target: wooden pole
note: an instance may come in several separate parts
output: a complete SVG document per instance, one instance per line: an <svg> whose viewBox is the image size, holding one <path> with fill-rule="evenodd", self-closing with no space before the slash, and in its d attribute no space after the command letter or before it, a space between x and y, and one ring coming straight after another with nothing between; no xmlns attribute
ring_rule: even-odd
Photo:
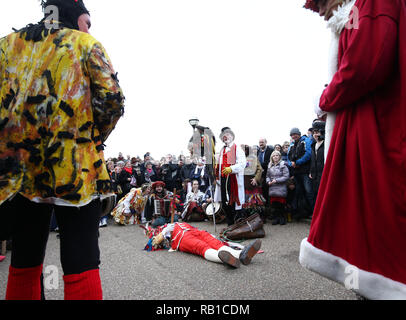
<svg viewBox="0 0 406 320"><path fill-rule="evenodd" d="M7 241L2 241L1 244L1 251L0 255L6 256L7 246Z"/></svg>
<svg viewBox="0 0 406 320"><path fill-rule="evenodd" d="M173 194L173 203L171 213L171 224L175 223L174 222L175 209L176 203L176 189L175 187Z"/></svg>

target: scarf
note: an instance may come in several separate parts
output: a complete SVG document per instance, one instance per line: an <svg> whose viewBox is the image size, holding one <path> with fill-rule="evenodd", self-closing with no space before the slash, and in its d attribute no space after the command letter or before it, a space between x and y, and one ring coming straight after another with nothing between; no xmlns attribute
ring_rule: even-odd
<svg viewBox="0 0 406 320"><path fill-rule="evenodd" d="M347 1L342 1L342 5L337 7L332 16L327 23L327 27L331 30L332 34L332 38L330 48L329 59L328 80L329 84L338 70L338 58L339 42L340 36L346 25L350 19L350 14L356 0ZM332 135L334 129L336 118L336 112L328 112L327 114L325 134L325 161L327 158L328 152Z"/></svg>
<svg viewBox="0 0 406 320"><path fill-rule="evenodd" d="M223 150L221 169L220 174L224 177L221 172L227 167L228 167L232 166L236 164L236 153L237 147L235 143L234 145L229 148L226 145ZM228 178L229 180L230 178L230 189L228 193L229 197L229 205L233 205L236 202L238 206L242 205L240 203L238 191L238 184L236 174L232 173L231 173Z"/></svg>
<svg viewBox="0 0 406 320"><path fill-rule="evenodd" d="M132 168L130 168L124 167L123 169L128 173L131 175L132 175Z"/></svg>
<svg viewBox="0 0 406 320"><path fill-rule="evenodd" d="M201 170L200 175L200 177L203 177L205 172L205 165L201 165L203 166L196 166L195 170L194 175L197 175L199 170Z"/></svg>

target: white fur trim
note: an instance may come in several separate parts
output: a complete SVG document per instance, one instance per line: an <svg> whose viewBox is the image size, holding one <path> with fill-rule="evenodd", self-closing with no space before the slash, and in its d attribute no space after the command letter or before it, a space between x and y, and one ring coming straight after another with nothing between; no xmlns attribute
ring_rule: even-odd
<svg viewBox="0 0 406 320"><path fill-rule="evenodd" d="M300 264L304 267L319 274L343 285L346 283L346 279L350 274L347 270L357 270L358 278L358 288L351 288L351 290L369 299L380 300L402 300L406 299L406 285L400 282L396 281L378 274L362 270L350 264L343 259L315 247L307 241L306 237L301 243L299 259Z"/></svg>
<svg viewBox="0 0 406 320"><path fill-rule="evenodd" d="M316 96L314 102L314 111L316 114L318 118L320 118L324 116L324 115L328 113L320 109L319 102L320 102L320 98L322 94L325 89L325 87L323 87L323 88Z"/></svg>
<svg viewBox="0 0 406 320"><path fill-rule="evenodd" d="M340 34L345 27L348 22L349 22L351 10L355 4L356 0L354 0L348 1L348 0L345 2L335 10L333 12L333 16L329 19L327 23L327 27L331 29L334 33Z"/></svg>

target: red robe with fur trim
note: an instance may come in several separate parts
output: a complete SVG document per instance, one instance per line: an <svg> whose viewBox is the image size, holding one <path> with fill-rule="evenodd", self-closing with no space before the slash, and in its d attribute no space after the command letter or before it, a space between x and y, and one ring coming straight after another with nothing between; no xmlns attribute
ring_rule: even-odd
<svg viewBox="0 0 406 320"><path fill-rule="evenodd" d="M355 6L359 11L359 29L344 29L340 38L338 60L338 70L330 84L323 93L320 100L320 108L324 111L338 113L313 216L309 237L302 242L300 257L301 264L329 278L347 285L351 270L347 267L355 266L357 271L350 288L371 299L406 299L406 0L357 0Z"/></svg>

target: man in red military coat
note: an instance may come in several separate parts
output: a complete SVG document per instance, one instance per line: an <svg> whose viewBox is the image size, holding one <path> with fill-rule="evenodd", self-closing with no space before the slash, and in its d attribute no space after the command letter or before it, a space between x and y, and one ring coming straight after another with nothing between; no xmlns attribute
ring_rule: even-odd
<svg viewBox="0 0 406 320"><path fill-rule="evenodd" d="M205 259L213 262L222 263L231 267L236 268L240 268L240 262L245 265L250 264L252 259L258 252L261 246L262 242L259 238L245 246L241 246L240 250L235 249L224 242L219 240L205 230L200 230L184 222L180 223L169 224L165 225L160 233L152 238L152 247L159 247L165 242L165 238L170 244L170 251L179 251L193 254L201 256Z"/></svg>
<svg viewBox="0 0 406 320"><path fill-rule="evenodd" d="M327 114L326 136L328 141L326 161L308 238L302 241L299 260L303 266L340 283L369 299L406 299L406 97L406 2L402 0L308 0L305 6L325 17L337 40L334 65L335 69L331 76L331 81L322 93L317 109L319 118Z"/></svg>

